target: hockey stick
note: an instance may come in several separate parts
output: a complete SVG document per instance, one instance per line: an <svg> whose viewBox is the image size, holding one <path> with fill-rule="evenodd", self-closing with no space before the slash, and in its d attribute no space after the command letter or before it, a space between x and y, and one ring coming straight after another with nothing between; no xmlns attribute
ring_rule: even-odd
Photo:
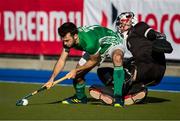
<svg viewBox="0 0 180 121"><path fill-rule="evenodd" d="M21 99L16 102L16 106L22 106L23 100L23 99L27 99L40 92L47 89L47 88L48 87L44 86L35 91L25 96ZM67 79L67 76L65 76L61 78L53 82L53 83L52 87L57 84Z"/></svg>

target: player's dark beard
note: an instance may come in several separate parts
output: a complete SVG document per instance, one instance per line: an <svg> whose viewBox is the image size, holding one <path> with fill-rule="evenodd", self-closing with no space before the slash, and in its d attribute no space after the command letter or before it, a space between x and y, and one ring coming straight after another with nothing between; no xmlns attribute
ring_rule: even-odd
<svg viewBox="0 0 180 121"><path fill-rule="evenodd" d="M74 42L71 47L72 48L76 46L75 42Z"/></svg>
<svg viewBox="0 0 180 121"><path fill-rule="evenodd" d="M72 48L76 46L76 42L74 41L70 48Z"/></svg>
<svg viewBox="0 0 180 121"><path fill-rule="evenodd" d="M76 44L77 46L76 41L74 41L71 47L72 48L76 46ZM73 39L75 40L74 36Z"/></svg>

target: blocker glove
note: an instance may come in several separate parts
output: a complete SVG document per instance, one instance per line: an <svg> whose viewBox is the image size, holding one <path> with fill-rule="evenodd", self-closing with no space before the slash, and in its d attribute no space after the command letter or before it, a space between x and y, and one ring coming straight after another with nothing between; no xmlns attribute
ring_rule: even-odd
<svg viewBox="0 0 180 121"><path fill-rule="evenodd" d="M156 38L153 42L152 50L160 53L172 53L173 49L170 43L170 41L169 43L166 39L166 35L161 33L157 32L154 31L156 36Z"/></svg>

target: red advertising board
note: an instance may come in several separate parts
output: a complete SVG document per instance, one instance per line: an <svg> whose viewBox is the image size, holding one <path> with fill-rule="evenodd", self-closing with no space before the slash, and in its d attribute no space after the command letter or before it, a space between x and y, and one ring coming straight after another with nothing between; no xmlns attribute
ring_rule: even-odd
<svg viewBox="0 0 180 121"><path fill-rule="evenodd" d="M83 0L1 0L0 5L0 53L23 54L40 54L55 55L60 54L62 47L62 42L59 37L57 33L57 28L63 23L67 21L74 22L77 26L81 26L83 22ZM81 52L76 50L72 50L70 55L81 55Z"/></svg>
<svg viewBox="0 0 180 121"><path fill-rule="evenodd" d="M121 12L130 11L135 12L135 17L139 21L144 21L157 31L161 32L166 34L168 40L172 45L174 51L170 54L166 54L167 59L176 59L180 60L179 51L180 53L180 16L179 12L180 10L179 3L180 5L180 0L151 0L147 1L141 0L80 0L0 0L0 54L4 53L19 54L37 54L56 55L61 53L62 47L62 43L57 32L57 28L63 23L69 21L74 22L78 27L82 26L98 24L109 28L115 30L114 23L116 18ZM70 55L77 56L81 55L81 52L76 50L72 49ZM126 58L126 52L125 55Z"/></svg>

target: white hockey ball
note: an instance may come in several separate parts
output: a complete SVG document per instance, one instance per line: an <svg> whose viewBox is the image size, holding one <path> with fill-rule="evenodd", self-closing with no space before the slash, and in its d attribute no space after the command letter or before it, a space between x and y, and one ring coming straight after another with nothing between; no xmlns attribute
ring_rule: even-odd
<svg viewBox="0 0 180 121"><path fill-rule="evenodd" d="M24 106L28 105L28 100L26 99L22 99L22 105Z"/></svg>

